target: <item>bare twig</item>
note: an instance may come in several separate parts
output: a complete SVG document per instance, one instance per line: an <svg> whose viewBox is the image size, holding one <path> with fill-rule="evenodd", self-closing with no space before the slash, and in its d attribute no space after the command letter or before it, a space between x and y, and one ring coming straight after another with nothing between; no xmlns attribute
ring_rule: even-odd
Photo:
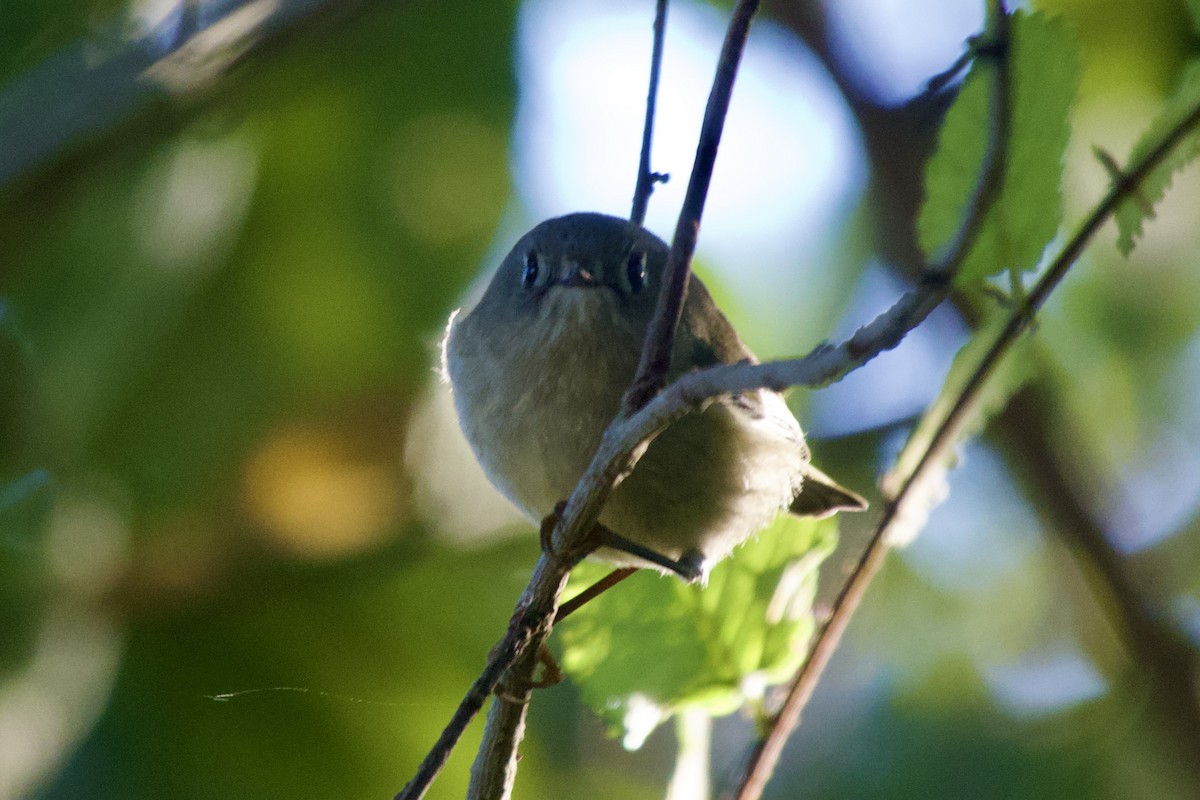
<svg viewBox="0 0 1200 800"><path fill-rule="evenodd" d="M558 624L581 607L638 571L637 567L624 567L612 571L606 576L561 605L554 619L554 625Z"/></svg>
<svg viewBox="0 0 1200 800"><path fill-rule="evenodd" d="M694 163L668 257L655 314L647 331L645 343L636 376L624 398L623 413L627 416L638 410L666 384L674 338L690 276L690 262L695 249L702 215L736 75L752 18L758 7L758 0L739 0L733 12L718 61L716 74L705 113Z"/></svg>
<svg viewBox="0 0 1200 800"><path fill-rule="evenodd" d="M769 734L757 743L736 797L745 800L761 796L761 775L769 775L786 737L774 732L788 725L793 729L813 689L872 578L884 560L890 541L907 538L905 531L924 515L910 512L922 501L920 488L928 481L936 465L944 463L965 422L979 400L981 391L1003 357L1028 326L1036 312L1059 283L1098 230L1122 201L1134 196L1141 182L1200 121L1199 105L1148 154L1120 178L1073 235L1023 301L1015 310L961 391L918 462L888 506L852 576L835 603L831 618L819 633L808 658L791 685L783 708L773 721Z"/></svg>
<svg viewBox="0 0 1200 800"><path fill-rule="evenodd" d="M651 147L658 89L664 45L666 19L668 0L657 0L650 74L638 172L630 218L635 223L641 225L644 221L650 197L653 192L655 183L666 180L666 176L651 171Z"/></svg>
<svg viewBox="0 0 1200 800"><path fill-rule="evenodd" d="M552 558L543 554L538 560L529 584L517 605L505 636L489 655L486 669L475 681L436 743L421 764L416 774L396 796L396 800L417 800L423 797L439 772L468 724L495 689L502 675L525 654L531 653L534 657L527 674L531 675L536 664L536 650L549 632L550 622L557 610L559 596L569 572L582 554L578 553Z"/></svg>

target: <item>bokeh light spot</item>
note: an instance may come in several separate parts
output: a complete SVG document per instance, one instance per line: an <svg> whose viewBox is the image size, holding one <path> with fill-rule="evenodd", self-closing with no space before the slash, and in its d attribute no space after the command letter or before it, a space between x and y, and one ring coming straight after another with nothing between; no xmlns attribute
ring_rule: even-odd
<svg viewBox="0 0 1200 800"><path fill-rule="evenodd" d="M236 136L210 141L183 141L172 148L169 158L150 173L137 198L134 208L135 233L148 259L166 268L183 269L218 264L218 257L231 246L248 210L256 175L256 153L252 145L242 137Z"/></svg>
<svg viewBox="0 0 1200 800"><path fill-rule="evenodd" d="M384 467L355 458L333 435L319 431L295 427L283 430L265 442L249 461L245 477L245 496L251 514L274 543L301 557L317 559L347 556L379 542L398 521L399 506L393 477Z"/></svg>

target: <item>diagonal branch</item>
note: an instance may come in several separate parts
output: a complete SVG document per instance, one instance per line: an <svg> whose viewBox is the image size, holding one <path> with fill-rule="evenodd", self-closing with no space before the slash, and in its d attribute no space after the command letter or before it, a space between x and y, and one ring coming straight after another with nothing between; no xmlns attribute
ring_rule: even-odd
<svg viewBox="0 0 1200 800"><path fill-rule="evenodd" d="M769 776L787 735L794 727L824 668L866 590L883 561L891 541L910 539L912 530L924 516L921 507L928 486L941 471L981 395L983 389L1003 358L1030 324L1036 312L1074 264L1104 222L1113 214L1121 202L1135 195L1140 184L1180 141L1200 124L1200 105L1195 108L1146 156L1119 178L1058 254L1018 308L1014 309L1005 325L964 386L917 463L887 507L849 581L837 599L830 620L819 633L809 657L792 682L784 706L772 721L768 734L756 743L736 797L741 800L760 797L763 775Z"/></svg>
<svg viewBox="0 0 1200 800"><path fill-rule="evenodd" d="M866 548L836 600L830 618L818 633L807 658L789 684L782 706L771 718L750 750L733 797L737 800L758 800L775 770L784 746L799 723L801 713L867 588L884 561L890 542L897 540L892 526L915 524L909 516L897 512L908 501L918 482L911 480L885 509ZM989 211L999 196L1006 167L1007 144L1011 129L1011 78L1008 59L1008 16L1001 0L989 0L987 30L972 44L971 55L992 57L996 66L990 97L992 123L989 128L987 147L974 192L963 219L947 247L940 263L926 268L925 274L953 276L967 257ZM957 62L953 69L960 70L963 64Z"/></svg>

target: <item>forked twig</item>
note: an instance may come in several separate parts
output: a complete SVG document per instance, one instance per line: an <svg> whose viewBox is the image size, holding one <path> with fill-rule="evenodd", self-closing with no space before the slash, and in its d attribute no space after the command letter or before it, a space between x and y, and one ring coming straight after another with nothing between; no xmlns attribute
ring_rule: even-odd
<svg viewBox="0 0 1200 800"><path fill-rule="evenodd" d="M655 312L648 329L637 373L623 401L623 414L630 415L646 404L666 383L676 328L679 320L690 276L690 264L695 248L704 207L734 83L752 18L758 7L758 0L739 0L733 11L719 58L713 85L706 108L695 159L663 275L663 282Z"/></svg>
<svg viewBox="0 0 1200 800"><path fill-rule="evenodd" d="M651 171L651 149L659 83L664 46L666 19L668 0L657 0L650 74L637 178L630 217L631 221L640 225L644 222L649 200L657 182L665 182L668 176Z"/></svg>

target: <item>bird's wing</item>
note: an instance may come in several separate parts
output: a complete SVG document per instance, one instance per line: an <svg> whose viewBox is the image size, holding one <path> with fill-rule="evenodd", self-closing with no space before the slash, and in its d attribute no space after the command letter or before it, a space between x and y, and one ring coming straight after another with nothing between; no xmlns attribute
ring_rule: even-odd
<svg viewBox="0 0 1200 800"><path fill-rule="evenodd" d="M672 361L672 377L697 368L748 361L754 363L758 360L741 340L736 331L713 300L707 289L697 276L692 274L679 325L691 336L677 336Z"/></svg>
<svg viewBox="0 0 1200 800"><path fill-rule="evenodd" d="M796 515L824 517L840 510L864 510L868 505L861 496L839 484L809 463L808 449L797 421L787 408L780 394L766 389L737 395L729 403L735 410L750 417L752 424L775 428L781 437L794 439L805 463L801 490L789 510ZM716 305L703 283L693 275L690 282L680 324L691 333L691 337L677 337L671 372L676 376L692 369L744 361L755 363L757 359L741 340L732 325Z"/></svg>

